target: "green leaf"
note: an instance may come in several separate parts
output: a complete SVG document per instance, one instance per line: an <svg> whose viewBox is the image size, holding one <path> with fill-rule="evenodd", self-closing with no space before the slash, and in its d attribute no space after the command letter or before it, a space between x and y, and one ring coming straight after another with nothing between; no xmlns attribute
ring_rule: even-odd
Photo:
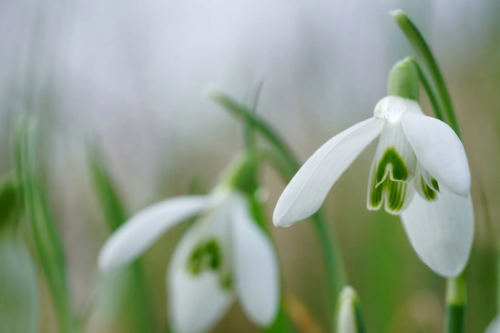
<svg viewBox="0 0 500 333"><path fill-rule="evenodd" d="M23 195L24 209L30 225L38 258L40 263L51 294L58 320L60 332L75 332L70 296L67 280L65 257L61 239L54 220L43 188L38 173L38 162L36 150L36 134L34 124L27 119L23 119L19 124L16 135L15 150L16 171Z"/></svg>
<svg viewBox="0 0 500 333"><path fill-rule="evenodd" d="M134 332L155 332L156 328L151 293L141 261L137 260L113 278L106 278L101 288L103 293L99 300L98 309L108 313L117 314L112 320L116 321L121 331ZM88 159L95 189L109 229L113 233L127 220L127 214L124 205L104 159L101 149L94 143L90 143L88 147ZM126 327L117 322L124 322L123 317L126 317Z"/></svg>

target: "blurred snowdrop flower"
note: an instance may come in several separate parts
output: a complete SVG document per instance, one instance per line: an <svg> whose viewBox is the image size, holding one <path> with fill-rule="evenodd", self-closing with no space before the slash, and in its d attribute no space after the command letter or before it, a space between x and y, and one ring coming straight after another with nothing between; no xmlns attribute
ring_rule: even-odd
<svg viewBox="0 0 500 333"><path fill-rule="evenodd" d="M140 256L165 232L177 224L198 214L198 219L181 239L175 250L167 272L167 283L171 324L175 332L207 332L226 312L237 295L246 314L257 325L263 327L270 325L276 316L279 303L279 272L276 254L270 240L261 228L256 224L249 207L249 198L245 190L254 162L244 156L232 167L222 183L206 196L196 195L184 196L168 199L155 204L141 211L131 218L111 236L102 249L99 258L99 267L104 273L109 273L132 262Z"/></svg>
<svg viewBox="0 0 500 333"><path fill-rule="evenodd" d="M401 214L405 229L412 244L420 258L437 273L446 277L456 276L462 271L468 259L473 236L473 210L469 194L471 179L464 147L455 132L443 121L424 115L418 103L418 70L413 60L405 59L393 66L389 81L389 94L376 105L373 117L357 124L330 139L309 158L287 186L279 199L274 212L273 221L276 226L288 226L313 214L319 209L332 186L360 153L376 138L380 137L369 176L367 204L369 210L378 210L382 206L391 214Z"/></svg>
<svg viewBox="0 0 500 333"><path fill-rule="evenodd" d="M500 333L500 316L497 316L490 324L487 328L485 332L486 333Z"/></svg>

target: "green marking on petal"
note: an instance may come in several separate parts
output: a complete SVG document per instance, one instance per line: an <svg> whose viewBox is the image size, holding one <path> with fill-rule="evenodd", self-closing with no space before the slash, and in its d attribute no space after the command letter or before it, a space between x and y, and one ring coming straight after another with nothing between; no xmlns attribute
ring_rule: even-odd
<svg viewBox="0 0 500 333"><path fill-rule="evenodd" d="M387 172L387 168L390 164L392 167L391 173L393 180L401 181L405 181L409 178L409 173L405 163L402 158L393 146L386 150L377 167L376 177L377 183L381 183L384 179Z"/></svg>
<svg viewBox="0 0 500 333"><path fill-rule="evenodd" d="M376 177L373 177L372 182L370 186L370 198L369 202L371 210L372 209L379 209L381 205L383 200L384 186L385 182L377 185L377 181Z"/></svg>
<svg viewBox="0 0 500 333"><path fill-rule="evenodd" d="M437 196L435 191L425 183L425 181L423 177L422 176L420 182L421 184L423 193L425 197L428 201L433 201L437 199ZM438 189L439 189L437 181L434 180L436 179L432 179L431 182L434 187Z"/></svg>
<svg viewBox="0 0 500 333"><path fill-rule="evenodd" d="M387 212L394 213L399 213L404 206L405 201L407 197L408 184L401 181L394 181L387 177L382 183L377 185L376 179L373 179L370 188L370 192L369 209L378 210L381 206L385 199L385 208Z"/></svg>
<svg viewBox="0 0 500 333"><path fill-rule="evenodd" d="M208 269L215 271L219 271L222 266L222 252L220 247L216 239L210 239L205 242L197 245L191 254L188 261L187 265L187 269L191 274L195 275L199 275L204 271Z"/></svg>
<svg viewBox="0 0 500 333"><path fill-rule="evenodd" d="M221 276L220 281L220 285L222 289L228 290L232 288L233 286L233 279L231 274L228 274L224 276Z"/></svg>
<svg viewBox="0 0 500 333"><path fill-rule="evenodd" d="M387 192L386 199L386 203L385 207L386 211L396 213L400 211L403 207L405 200L407 192L407 184L403 182L399 182L390 180L391 179L386 179L385 184L386 182L386 188Z"/></svg>
<svg viewBox="0 0 500 333"><path fill-rule="evenodd" d="M436 179L432 178L431 177L431 182L433 189L439 192L440 191L439 186L439 185Z"/></svg>
<svg viewBox="0 0 500 333"><path fill-rule="evenodd" d="M378 210L384 201L385 199L385 210L391 213L398 213L403 208L407 194L408 184L404 182L409 179L409 173L405 163L394 147L390 147L385 152L377 166L375 171L375 175L372 180L370 185L369 202L369 209ZM391 173L391 177L386 177L389 172ZM389 170L388 168L390 164L391 168Z"/></svg>

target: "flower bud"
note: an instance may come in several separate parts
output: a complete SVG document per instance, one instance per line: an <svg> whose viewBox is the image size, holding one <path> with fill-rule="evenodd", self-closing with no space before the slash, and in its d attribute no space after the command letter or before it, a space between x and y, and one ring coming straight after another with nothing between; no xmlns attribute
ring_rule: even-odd
<svg viewBox="0 0 500 333"><path fill-rule="evenodd" d="M339 297L333 330L334 333L364 333L366 332L360 303L357 295L354 289L349 286L345 286Z"/></svg>

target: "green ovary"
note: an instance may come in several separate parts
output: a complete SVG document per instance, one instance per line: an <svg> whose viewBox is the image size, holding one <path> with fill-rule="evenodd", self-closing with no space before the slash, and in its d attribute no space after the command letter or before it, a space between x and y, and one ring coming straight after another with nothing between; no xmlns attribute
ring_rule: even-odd
<svg viewBox="0 0 500 333"><path fill-rule="evenodd" d="M407 190L408 184L404 182L408 179L409 175L408 169L401 157L393 147L389 147L386 151L376 168L375 174L370 185L370 197L369 204L371 209L380 209L385 197L386 202L385 207L388 212L397 213L403 208L407 194ZM387 169L390 164L393 168L389 171L392 173L392 177L387 177Z"/></svg>

